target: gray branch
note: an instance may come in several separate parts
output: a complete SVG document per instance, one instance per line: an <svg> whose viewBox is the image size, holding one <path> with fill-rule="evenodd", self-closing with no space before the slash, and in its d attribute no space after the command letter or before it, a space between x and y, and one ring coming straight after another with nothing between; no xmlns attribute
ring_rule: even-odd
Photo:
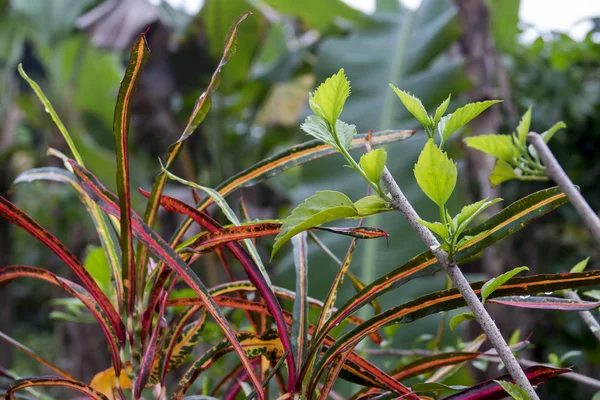
<svg viewBox="0 0 600 400"><path fill-rule="evenodd" d="M594 236L600 245L600 218L591 208L579 191L566 174L541 136L534 132L528 134L528 138L537 152L546 168L546 173L547 177L553 180L564 192Z"/></svg>
<svg viewBox="0 0 600 400"><path fill-rule="evenodd" d="M446 252L440 249L440 244L430 231L417 222L420 218L399 187L392 175L386 167L383 174L383 181L392 196L392 207L402 213L409 223L417 232L422 239L431 250L465 300L466 304L470 308L481 327L502 360L511 376L517 385L524 389L532 400L540 400L535 391L496 325L456 264L450 261Z"/></svg>

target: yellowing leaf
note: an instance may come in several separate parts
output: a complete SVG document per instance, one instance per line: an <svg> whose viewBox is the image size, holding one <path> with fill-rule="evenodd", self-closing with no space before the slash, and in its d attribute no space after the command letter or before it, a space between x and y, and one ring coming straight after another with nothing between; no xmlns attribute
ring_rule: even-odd
<svg viewBox="0 0 600 400"><path fill-rule="evenodd" d="M379 213L392 210L386 201L378 195L370 195L362 198L353 204L357 210L357 217L365 217Z"/></svg>
<svg viewBox="0 0 600 400"><path fill-rule="evenodd" d="M344 69L340 69L337 73L332 76L319 86L315 92L310 94L309 104L313 112L330 124L334 126L342 111L344 105L350 93L350 83L344 73Z"/></svg>
<svg viewBox="0 0 600 400"><path fill-rule="evenodd" d="M490 134L492 135L486 135L472 136L464 139L464 142L470 147L491 155L499 159L510 163L515 157L519 157L520 153L518 149L514 145L512 137L508 135Z"/></svg>
<svg viewBox="0 0 600 400"><path fill-rule="evenodd" d="M418 184L426 195L433 201L440 206L444 205L452 193L456 184L457 178L457 171L456 166L452 160L447 157L446 153L442 152L435 144L432 138L426 144L419 157L414 169L415 176Z"/></svg>
<svg viewBox="0 0 600 400"><path fill-rule="evenodd" d="M400 99L405 107L424 127L428 127L430 124L430 120L426 110L420 100L409 93L401 90L390 84L390 86L394 91Z"/></svg>
<svg viewBox="0 0 600 400"><path fill-rule="evenodd" d="M325 223L339 219L357 216L358 212L351 200L344 193L333 191L320 191L308 198L292 211L281 227L280 232L275 239L275 243L273 247L272 256L277 252L281 245L297 234L303 231Z"/></svg>
<svg viewBox="0 0 600 400"><path fill-rule="evenodd" d="M114 368L110 368L95 375L90 384L91 387L102 393L110 400L116 400L113 394L113 392L116 387L116 376ZM119 384L122 389L129 389L132 387L132 383L127 374L132 372L132 368L130 362L124 367L128 370L122 369L119 378Z"/></svg>
<svg viewBox="0 0 600 400"><path fill-rule="evenodd" d="M448 118L443 125L443 129L438 128L441 137L443 141L447 140L450 136L484 111L491 106L502 101L500 100L490 100L486 101L468 104L458 109L451 114L448 115Z"/></svg>
<svg viewBox="0 0 600 400"><path fill-rule="evenodd" d="M514 170L508 163L503 160L499 159L496 163L493 171L489 178L492 187L494 187L505 181L519 178L519 177Z"/></svg>
<svg viewBox="0 0 600 400"><path fill-rule="evenodd" d="M516 129L517 135L521 143L526 144L527 142L527 136L529 132L531 121L531 106L526 113L523 116L521 120Z"/></svg>
<svg viewBox="0 0 600 400"><path fill-rule="evenodd" d="M387 155L386 151L383 149L376 149L365 154L361 156L360 161L360 166L370 180L377 185L378 185L382 177L383 171L386 163Z"/></svg>

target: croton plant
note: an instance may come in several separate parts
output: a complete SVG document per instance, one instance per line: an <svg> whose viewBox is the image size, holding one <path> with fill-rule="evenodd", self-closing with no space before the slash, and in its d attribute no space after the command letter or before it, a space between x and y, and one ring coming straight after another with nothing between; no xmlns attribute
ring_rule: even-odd
<svg viewBox="0 0 600 400"><path fill-rule="evenodd" d="M395 324L407 324L428 316L464 307L466 302L456 289L437 291L382 311L377 300L383 294L442 270L431 248L371 282L362 282L348 270L358 241L387 237L385 230L363 226L363 219L378 213L394 211L390 195L382 183L387 154L380 145L409 139L416 131L398 130L358 134L355 127L338 119L351 89L343 70L329 78L309 98L313 112L300 127L315 139L282 151L235 175L214 189L186 181L169 172L185 143L205 117L220 81L220 71L235 52L239 24L250 15L246 12L235 20L225 42L223 56L207 88L198 101L181 138L171 145L150 191L138 189L147 200L144 216L132 210L127 146L131 101L150 53L143 34L136 39L118 94L114 116L118 193L112 193L87 169L68 132L37 84L18 68L47 109L68 144L72 158L52 149L50 153L64 161L64 168L41 168L28 171L16 178L16 183L46 180L66 183L76 190L95 225L110 278L108 284L90 273L73 253L52 234L15 205L0 196L0 215L32 236L62 260L78 278L76 283L41 267L21 265L1 266L0 279L2 285L20 277L42 280L62 288L88 310L105 334L112 364L89 382L82 382L2 333L0 337L51 368L55 376L17 377L2 368L2 374L13 380L4 397L15 400L24 391L44 399L40 386L61 386L78 391L90 399L201 399L220 398L327 399L336 385L355 388L353 399L427 399L444 397L451 399L490 399L525 395L507 374L470 387L446 386L443 381L467 363L496 357L495 349L482 350L486 343L485 335L448 349L435 346L427 353L398 357L396 368L386 371L367 359L367 354L356 349L363 339L373 342L375 347L389 343L382 328ZM545 189L517 201L482 222L481 213L498 199L478 201L452 216L445 205L457 181L456 165L441 148L454 133L496 101L469 104L445 116L450 97L430 116L416 97L393 87L405 107L422 123L429 138L415 166L415 176L424 193L440 207L440 222L418 221L441 238L440 246L457 265L567 202L566 196L557 188ZM237 189L263 182L282 171L339 152L367 183L367 197L354 201L341 192L321 191L308 198L284 220L249 221L236 215L225 198ZM522 267L485 282L471 282L471 290L485 302L509 306L569 310L591 310L599 303L541 294L599 284L600 271L579 272L515 277ZM496 155L500 160L492 182L535 175L542 167L523 142L530 125L526 117L513 136L468 139L470 145ZM269 276L253 239L275 235L273 254L291 239L296 273L295 291L274 285ZM307 296L308 269L307 240L315 241L339 269L326 296L320 300ZM209 288L192 268L195 262L214 251L230 280ZM186 218L168 241L153 230L159 207ZM218 381L201 384L198 378L228 352L237 354L237 364ZM350 235L352 241L343 259L338 259L315 234ZM570 370L537 364L523 370L534 386ZM169 179L192 187L196 203L190 204L162 194ZM342 304L336 304L336 294L347 275L357 292ZM218 326L223 339L210 345L203 341L207 320ZM233 257L242 267L247 279L237 280L231 272L227 257ZM340 219L355 219L355 228L326 227L322 225ZM375 308L377 314L365 321L354 314L364 306ZM516 337L509 343L515 354L527 347L529 343ZM218 221L206 211L211 204L219 208L227 222ZM474 317L469 312L452 318L451 328ZM173 296L175 288L190 287L195 295ZM244 321L233 321L228 310L242 310ZM190 237L185 235L194 224L202 231ZM353 153L363 150L364 154L357 162ZM442 140L436 144L436 131Z"/></svg>

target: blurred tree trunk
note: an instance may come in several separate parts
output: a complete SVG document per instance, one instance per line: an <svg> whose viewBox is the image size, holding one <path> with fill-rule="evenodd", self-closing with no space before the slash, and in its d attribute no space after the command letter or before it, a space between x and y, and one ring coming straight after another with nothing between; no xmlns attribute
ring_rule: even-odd
<svg viewBox="0 0 600 400"><path fill-rule="evenodd" d="M504 107L510 119L515 119L515 113L511 104L509 87L506 82L502 65L490 31L490 16L489 11L483 0L454 0L460 15L463 32L459 42L460 51L465 59L465 70L473 85L469 95L471 101L482 101L501 98L505 101ZM479 188L471 194L473 202L486 197L495 198L500 196L499 188L492 188L488 179L494 167L494 158L477 150L466 148L467 180L466 187L471 190ZM486 249L482 258L481 269L487 278L495 277L516 265L510 265L511 241L503 243ZM501 308L494 308L490 310L496 322L506 336L510 335L514 329L519 328L526 334L531 329L530 318L522 318L529 315L526 310L512 310L508 314ZM493 106L469 124L470 135L476 135L498 133L502 126L501 106ZM493 215L502 207L498 204L488 209L488 215Z"/></svg>

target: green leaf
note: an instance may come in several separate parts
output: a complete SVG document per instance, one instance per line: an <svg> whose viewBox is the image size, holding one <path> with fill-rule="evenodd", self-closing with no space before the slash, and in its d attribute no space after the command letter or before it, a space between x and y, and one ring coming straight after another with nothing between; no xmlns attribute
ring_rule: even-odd
<svg viewBox="0 0 600 400"><path fill-rule="evenodd" d="M349 198L344 194L340 192L330 191L320 191L308 198L292 211L282 226L279 234L276 236L271 258L281 246L281 245L300 232L324 223L344 218L353 217L358 214L357 209Z"/></svg>
<svg viewBox="0 0 600 400"><path fill-rule="evenodd" d="M481 135L468 137L463 140L470 147L491 155L501 160L508 162L512 162L513 158L517 157L521 154L514 144L511 135L490 134L492 135Z"/></svg>
<svg viewBox="0 0 600 400"><path fill-rule="evenodd" d="M360 166L370 180L377 185L380 183L385 165L387 157L387 152L383 149L376 149L365 154L361 156L360 161Z"/></svg>
<svg viewBox="0 0 600 400"><path fill-rule="evenodd" d="M433 382L426 382L422 383L417 383L410 387L417 393L422 392L430 392L451 391L459 391L464 390L468 388L468 386L460 385L446 385L441 383Z"/></svg>
<svg viewBox="0 0 600 400"><path fill-rule="evenodd" d="M482 303L499 287L505 283L517 274L523 271L529 271L529 268L525 266L519 267L491 279L484 284L481 289Z"/></svg>
<svg viewBox="0 0 600 400"><path fill-rule="evenodd" d="M511 346L515 345L519 342L521 331L518 327L513 333L510 338L508 342L508 345Z"/></svg>
<svg viewBox="0 0 600 400"><path fill-rule="evenodd" d="M548 143L554 135L558 130L566 128L566 124L564 122L560 121L554 125L549 129L541 134L542 137L545 143Z"/></svg>
<svg viewBox="0 0 600 400"><path fill-rule="evenodd" d="M451 99L451 93L446 100L444 100L436 110L433 120L433 126L437 126L447 109Z"/></svg>
<svg viewBox="0 0 600 400"><path fill-rule="evenodd" d="M417 222L430 230L435 233L439 236L446 242L449 236L448 234L448 230L447 226L439 222L430 222L422 220L418 220Z"/></svg>
<svg viewBox="0 0 600 400"><path fill-rule="evenodd" d="M470 313L463 313L456 315L450 320L449 325L451 330L454 330L457 326L463 322L473 320L475 320L475 317L473 313L469 312Z"/></svg>
<svg viewBox="0 0 600 400"><path fill-rule="evenodd" d="M524 114L521 120L516 129L517 134L520 142L525 145L527 142L527 136L529 132L531 121L531 107L529 107L528 111Z"/></svg>
<svg viewBox="0 0 600 400"><path fill-rule="evenodd" d="M505 181L519 178L519 176L509 164L506 161L498 159L492 172L489 178L492 187L494 187Z"/></svg>
<svg viewBox="0 0 600 400"><path fill-rule="evenodd" d="M430 127L430 119L425 108L420 100L409 93L401 90L390 84L390 88L391 87L402 102L407 110L426 128Z"/></svg>
<svg viewBox="0 0 600 400"><path fill-rule="evenodd" d="M389 207L389 203L378 195L370 195L362 198L353 204L356 209L358 217L365 217L382 212L390 211L393 209Z"/></svg>
<svg viewBox="0 0 600 400"><path fill-rule="evenodd" d="M498 380L494 380L494 382L498 383L513 399L518 400L530 400L529 395L521 388L517 385L506 381Z"/></svg>
<svg viewBox="0 0 600 400"><path fill-rule="evenodd" d="M314 115L306 118L305 122L299 126L300 128L309 135L324 142L337 149L338 147L334 137L327 124L323 119L318 116Z"/></svg>
<svg viewBox="0 0 600 400"><path fill-rule="evenodd" d="M355 125L348 124L342 121L338 120L335 125L337 137L342 147L347 150L350 146L354 137L357 133Z"/></svg>
<svg viewBox="0 0 600 400"><path fill-rule="evenodd" d="M489 101L477 102L468 104L458 109L453 113L448 115L449 118L443 126L443 129L438 128L442 141L445 141L458 130L491 106L497 103L501 102L501 100L487 100Z"/></svg>
<svg viewBox="0 0 600 400"><path fill-rule="evenodd" d="M600 290L589 290L591 291L584 292L583 295L590 297L598 301L600 301Z"/></svg>
<svg viewBox="0 0 600 400"><path fill-rule="evenodd" d="M346 77L343 68L330 77L316 89L317 90L309 95L309 104L313 112L331 125L335 125L343 109L345 103L350 93L350 83Z"/></svg>
<svg viewBox="0 0 600 400"><path fill-rule="evenodd" d="M583 260L579 262L573 267L571 268L570 272L583 272L587 266L590 257L588 257Z"/></svg>
<svg viewBox="0 0 600 400"><path fill-rule="evenodd" d="M457 232L460 234L477 216L488 208L492 205L502 200L501 198L497 198L490 201L488 201L487 198L462 208L460 213L455 217L457 228Z"/></svg>
<svg viewBox="0 0 600 400"><path fill-rule="evenodd" d="M108 295L111 288L111 271L105 254L103 248L99 247L91 247L85 259L84 264L85 268L104 292Z"/></svg>
<svg viewBox="0 0 600 400"><path fill-rule="evenodd" d="M419 186L429 198L441 207L444 205L452 193L456 184L457 176L457 171L455 163L441 150L437 147L431 138L426 144L417 161L414 168L415 177Z"/></svg>

